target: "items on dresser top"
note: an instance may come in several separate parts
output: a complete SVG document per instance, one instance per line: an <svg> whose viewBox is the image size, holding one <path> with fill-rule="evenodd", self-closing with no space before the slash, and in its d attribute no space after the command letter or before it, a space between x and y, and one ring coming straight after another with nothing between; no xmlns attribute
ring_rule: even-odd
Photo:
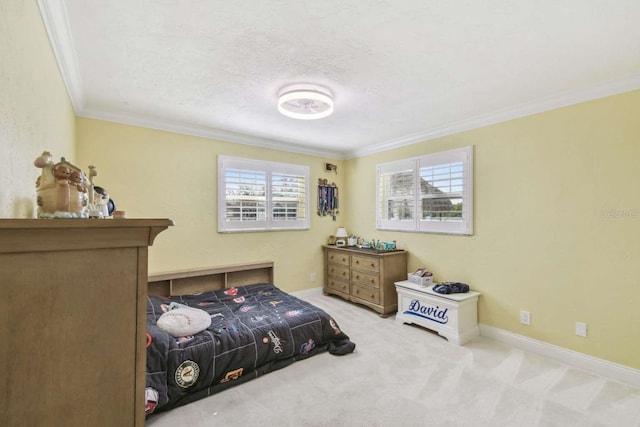
<svg viewBox="0 0 640 427"><path fill-rule="evenodd" d="M399 250L379 252L374 249L366 249L347 247L323 246L325 266L324 285L323 293L337 295L349 301L364 305L374 310L384 317L397 310L397 296L394 286L395 281L402 280L407 277L407 251Z"/></svg>

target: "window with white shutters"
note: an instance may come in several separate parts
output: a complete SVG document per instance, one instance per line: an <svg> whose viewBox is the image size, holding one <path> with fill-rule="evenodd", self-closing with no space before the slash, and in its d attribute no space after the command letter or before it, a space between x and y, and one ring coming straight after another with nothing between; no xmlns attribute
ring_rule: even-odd
<svg viewBox="0 0 640 427"><path fill-rule="evenodd" d="M220 232L277 230L284 229L309 229L309 223L309 170L308 166L272 162L224 156L218 156L219 212L218 228Z"/></svg>
<svg viewBox="0 0 640 427"><path fill-rule="evenodd" d="M377 165L377 229L460 234L473 234L473 147L465 147Z"/></svg>

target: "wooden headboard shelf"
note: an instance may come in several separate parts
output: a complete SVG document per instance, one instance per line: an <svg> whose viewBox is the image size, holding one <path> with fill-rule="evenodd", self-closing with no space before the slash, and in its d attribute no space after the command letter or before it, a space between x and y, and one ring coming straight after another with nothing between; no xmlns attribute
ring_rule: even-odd
<svg viewBox="0 0 640 427"><path fill-rule="evenodd" d="M244 285L258 283L273 283L273 271L274 265L273 261L266 261L246 264L238 264L215 267L183 270L153 274L148 276L148 295L158 295L162 296L190 294L203 291L224 289Z"/></svg>

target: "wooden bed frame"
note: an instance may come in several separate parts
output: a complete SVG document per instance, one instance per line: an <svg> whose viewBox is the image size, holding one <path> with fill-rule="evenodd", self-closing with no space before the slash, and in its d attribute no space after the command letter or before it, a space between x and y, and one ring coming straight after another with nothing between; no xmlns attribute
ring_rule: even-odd
<svg viewBox="0 0 640 427"><path fill-rule="evenodd" d="M264 261L245 264L238 264L215 267L183 270L152 274L148 278L148 295L167 296L191 294L202 291L217 290L255 283L273 283L274 275L274 261Z"/></svg>

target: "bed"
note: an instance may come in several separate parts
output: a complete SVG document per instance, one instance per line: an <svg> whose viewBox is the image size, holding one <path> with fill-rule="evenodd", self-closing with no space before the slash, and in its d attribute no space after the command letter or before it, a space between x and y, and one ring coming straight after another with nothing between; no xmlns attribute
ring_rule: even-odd
<svg viewBox="0 0 640 427"><path fill-rule="evenodd" d="M201 399L325 351L339 356L354 351L355 345L329 314L309 303L281 290L273 284L273 262L264 262L167 273L150 276L147 306L147 364L145 398L145 411L148 416Z"/></svg>

